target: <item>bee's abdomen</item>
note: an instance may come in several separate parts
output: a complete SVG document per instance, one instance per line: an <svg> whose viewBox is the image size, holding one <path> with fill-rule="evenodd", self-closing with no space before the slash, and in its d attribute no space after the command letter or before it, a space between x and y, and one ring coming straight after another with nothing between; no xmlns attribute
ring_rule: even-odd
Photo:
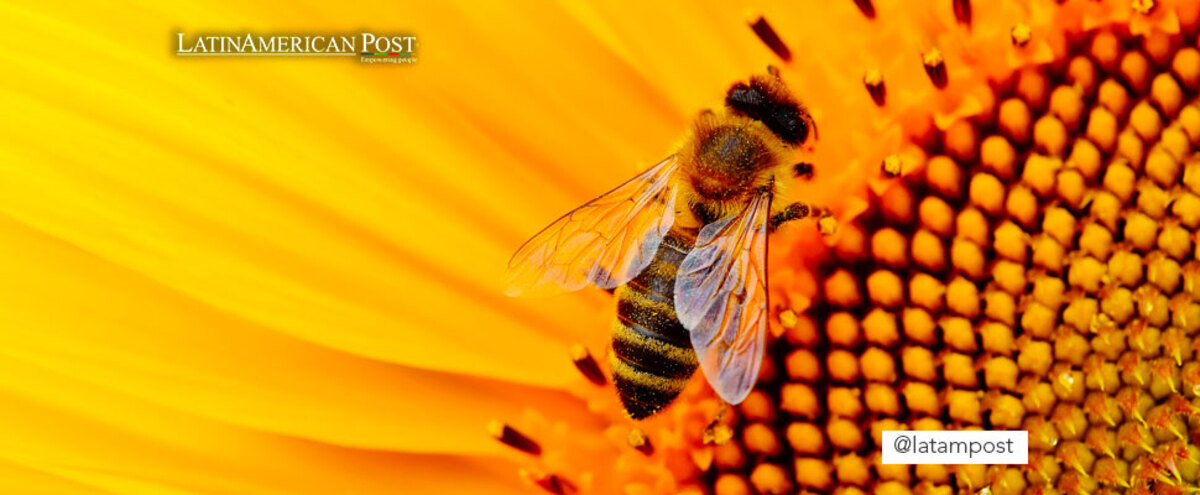
<svg viewBox="0 0 1200 495"><path fill-rule="evenodd" d="M677 271L690 246L669 234L660 247L654 260L641 274L617 290L618 306L617 319L614 323L611 362L615 386L629 415L635 419L641 419L654 414L674 400L686 385L699 364L687 331L678 320L674 307L674 285Z"/></svg>

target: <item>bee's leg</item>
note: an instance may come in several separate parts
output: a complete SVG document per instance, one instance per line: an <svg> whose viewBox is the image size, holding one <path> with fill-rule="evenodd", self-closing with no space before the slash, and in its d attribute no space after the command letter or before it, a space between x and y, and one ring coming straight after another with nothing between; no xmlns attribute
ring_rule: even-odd
<svg viewBox="0 0 1200 495"><path fill-rule="evenodd" d="M799 162L794 165L792 170L794 178L806 180L811 180L815 174L815 168L811 163L805 162Z"/></svg>
<svg viewBox="0 0 1200 495"><path fill-rule="evenodd" d="M790 204L770 217L768 228L772 232L785 223L795 220L807 217L814 214L813 209L808 204L801 202L795 202Z"/></svg>

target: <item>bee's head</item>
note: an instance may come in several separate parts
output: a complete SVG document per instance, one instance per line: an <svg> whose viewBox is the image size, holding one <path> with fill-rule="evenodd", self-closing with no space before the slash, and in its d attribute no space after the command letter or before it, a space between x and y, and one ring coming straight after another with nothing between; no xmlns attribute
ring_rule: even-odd
<svg viewBox="0 0 1200 495"><path fill-rule="evenodd" d="M725 100L726 106L732 111L761 122L781 140L790 145L795 146L805 143L811 135L817 137L815 123L805 108L791 94L774 68L768 67L768 76L753 75L748 83L738 82L728 90Z"/></svg>

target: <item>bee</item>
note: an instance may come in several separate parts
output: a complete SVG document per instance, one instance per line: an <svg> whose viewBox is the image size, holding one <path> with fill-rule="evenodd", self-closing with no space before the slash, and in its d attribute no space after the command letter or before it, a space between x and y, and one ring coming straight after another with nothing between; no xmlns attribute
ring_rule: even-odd
<svg viewBox="0 0 1200 495"><path fill-rule="evenodd" d="M678 396L699 366L716 393L727 403L739 404L754 387L762 363L769 308L766 271L767 235L783 223L810 215L813 209L799 201L774 209L772 202L785 178L812 174L811 165L790 160L817 129L805 107L791 95L774 67L769 72L735 84L726 92L723 109L701 112L677 152L627 182L559 218L520 247L508 264L506 293L513 296L546 295L593 286L613 290L618 304L609 357L614 384L629 417L642 420L659 412Z"/></svg>

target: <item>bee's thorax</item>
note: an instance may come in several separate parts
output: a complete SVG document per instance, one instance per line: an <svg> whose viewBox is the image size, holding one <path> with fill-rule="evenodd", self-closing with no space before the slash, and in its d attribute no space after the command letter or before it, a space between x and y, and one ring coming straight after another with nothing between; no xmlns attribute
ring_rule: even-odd
<svg viewBox="0 0 1200 495"><path fill-rule="evenodd" d="M777 161L776 154L757 124L745 125L732 124L715 127L708 132L697 136L694 153L694 159L690 165L689 175L693 189L706 200L727 200L741 196L755 184L757 178Z"/></svg>

